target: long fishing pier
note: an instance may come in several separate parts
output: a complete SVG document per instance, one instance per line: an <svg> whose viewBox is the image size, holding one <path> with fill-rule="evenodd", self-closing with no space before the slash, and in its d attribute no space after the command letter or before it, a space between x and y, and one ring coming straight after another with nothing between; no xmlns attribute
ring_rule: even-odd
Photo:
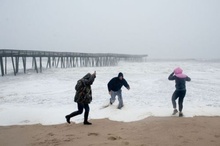
<svg viewBox="0 0 220 146"><path fill-rule="evenodd" d="M6 73L7 75L8 64L12 65L14 75L18 74L20 68L18 67L23 68L23 72L26 73L27 69L27 58L31 59L31 69L34 69L38 74L38 72L42 72L43 68L43 63L45 63L46 67L44 68L56 68L60 67L63 68L84 67L96 67L109 66L113 66L117 65L119 61L124 61L141 62L146 60L147 55L133 55L123 54L101 53L87 53L65 52L56 52L44 51L22 50L16 50L0 49L0 64L1 74L3 77ZM22 60L21 63L23 64L20 64L20 60Z"/></svg>

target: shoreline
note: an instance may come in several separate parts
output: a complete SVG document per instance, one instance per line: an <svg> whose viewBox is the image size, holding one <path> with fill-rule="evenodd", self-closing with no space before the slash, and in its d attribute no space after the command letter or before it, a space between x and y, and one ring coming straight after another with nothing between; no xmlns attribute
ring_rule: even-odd
<svg viewBox="0 0 220 146"><path fill-rule="evenodd" d="M73 144L79 146L87 146L118 145L123 146L130 145L145 146L149 145L154 146L167 145L172 146L183 145L192 146L196 145L205 146L209 145L216 146L220 146L220 116L206 116L184 117L178 117L175 116L171 117L149 117L139 121L129 122L123 122L113 121L106 119L90 120L94 125L83 125L82 123L74 124L76 123L67 124L67 123L56 125L40 125L42 124L26 125L0 126L0 145L9 146L17 145L32 146L46 146L50 145L63 146L72 146Z"/></svg>

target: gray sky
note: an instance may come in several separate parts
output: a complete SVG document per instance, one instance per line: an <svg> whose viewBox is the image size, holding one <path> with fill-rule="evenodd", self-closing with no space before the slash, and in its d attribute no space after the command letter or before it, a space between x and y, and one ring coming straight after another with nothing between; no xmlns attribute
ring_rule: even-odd
<svg viewBox="0 0 220 146"><path fill-rule="evenodd" d="M113 53L136 54L147 54L152 58L220 58L220 0L0 0L0 49L7 49L11 48L16 49L55 51L87 52L96 53Z"/></svg>

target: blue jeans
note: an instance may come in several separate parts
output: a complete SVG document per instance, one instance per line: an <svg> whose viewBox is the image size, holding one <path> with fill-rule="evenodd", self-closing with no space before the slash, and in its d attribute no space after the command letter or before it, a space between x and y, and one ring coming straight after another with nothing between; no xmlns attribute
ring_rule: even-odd
<svg viewBox="0 0 220 146"><path fill-rule="evenodd" d="M119 91L111 91L111 95L110 102L112 104L115 102L116 98L116 96L118 96L119 106L118 104L118 109L121 109L123 106L123 101L122 94L122 90L117 90Z"/></svg>

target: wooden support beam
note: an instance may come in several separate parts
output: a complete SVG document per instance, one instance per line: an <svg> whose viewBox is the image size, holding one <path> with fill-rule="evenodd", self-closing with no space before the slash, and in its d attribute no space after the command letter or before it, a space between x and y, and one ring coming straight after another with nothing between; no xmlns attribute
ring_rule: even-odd
<svg viewBox="0 0 220 146"><path fill-rule="evenodd" d="M78 67L78 57L76 57L76 67Z"/></svg>
<svg viewBox="0 0 220 146"><path fill-rule="evenodd" d="M33 57L35 68L35 69L38 74L38 69L37 64L36 57Z"/></svg>
<svg viewBox="0 0 220 146"><path fill-rule="evenodd" d="M72 61L72 57L70 57L70 65L71 69L73 66Z"/></svg>
<svg viewBox="0 0 220 146"><path fill-rule="evenodd" d="M7 57L5 57L5 74L7 74Z"/></svg>
<svg viewBox="0 0 220 146"><path fill-rule="evenodd" d="M23 63L24 74L25 72L26 74L26 57L22 57Z"/></svg>
<svg viewBox="0 0 220 146"><path fill-rule="evenodd" d="M55 67L56 63L56 57L53 57L52 62L52 67Z"/></svg>
<svg viewBox="0 0 220 146"><path fill-rule="evenodd" d="M66 57L63 57L63 67L66 68L66 62L65 64L66 60Z"/></svg>
<svg viewBox="0 0 220 146"><path fill-rule="evenodd" d="M34 61L34 57L32 57L32 66L33 70L35 67L34 64L35 66Z"/></svg>
<svg viewBox="0 0 220 146"><path fill-rule="evenodd" d="M60 59L60 57L58 57L58 62L57 60L56 69L58 67Z"/></svg>
<svg viewBox="0 0 220 146"><path fill-rule="evenodd" d="M2 76L4 76L4 70L3 61L3 57L0 57L1 72Z"/></svg>
<svg viewBox="0 0 220 146"><path fill-rule="evenodd" d="M40 57L40 72L42 72L42 57Z"/></svg>
<svg viewBox="0 0 220 146"><path fill-rule="evenodd" d="M69 68L70 66L69 61L69 57L66 57L66 68Z"/></svg>
<svg viewBox="0 0 220 146"><path fill-rule="evenodd" d="M63 64L63 57L61 57L61 67L62 69L64 65Z"/></svg>
<svg viewBox="0 0 220 146"><path fill-rule="evenodd" d="M11 57L12 63L14 74L16 77L16 70L15 66L14 59L15 58Z"/></svg>
<svg viewBox="0 0 220 146"><path fill-rule="evenodd" d="M92 65L94 68L95 64L95 58L93 58L92 61Z"/></svg>
<svg viewBox="0 0 220 146"><path fill-rule="evenodd" d="M81 56L79 60L80 62L80 67L84 66L83 65L83 61Z"/></svg>
<svg viewBox="0 0 220 146"><path fill-rule="evenodd" d="M51 67L51 57L48 57L47 66L46 68L48 68L48 65L50 69Z"/></svg>
<svg viewBox="0 0 220 146"><path fill-rule="evenodd" d="M15 57L16 59L15 58L16 64L16 75L19 71L19 57Z"/></svg>

